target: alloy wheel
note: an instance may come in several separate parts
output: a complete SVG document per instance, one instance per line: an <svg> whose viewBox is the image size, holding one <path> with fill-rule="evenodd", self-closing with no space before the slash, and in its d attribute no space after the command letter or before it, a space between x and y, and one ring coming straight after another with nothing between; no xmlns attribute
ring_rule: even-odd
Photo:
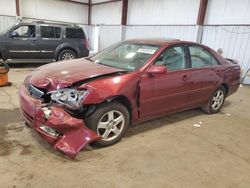
<svg viewBox="0 0 250 188"><path fill-rule="evenodd" d="M111 110L103 115L99 121L98 125L97 126L97 133L101 136L103 141L111 141L115 139L120 135L124 128L125 120L124 116L120 111L116 110Z"/></svg>
<svg viewBox="0 0 250 188"><path fill-rule="evenodd" d="M64 53L62 56L62 60L70 60L75 59L74 55L72 53L68 52Z"/></svg>
<svg viewBox="0 0 250 188"><path fill-rule="evenodd" d="M215 93L212 100L212 105L211 105L213 109L214 110L218 110L221 106L223 104L224 98L224 92L221 90L219 90L216 92Z"/></svg>

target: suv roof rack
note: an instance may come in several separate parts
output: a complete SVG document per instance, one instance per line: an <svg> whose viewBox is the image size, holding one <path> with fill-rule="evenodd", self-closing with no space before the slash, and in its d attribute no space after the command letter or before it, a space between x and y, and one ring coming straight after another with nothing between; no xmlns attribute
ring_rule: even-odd
<svg viewBox="0 0 250 188"><path fill-rule="evenodd" d="M44 24L49 24L54 25L52 24L57 25L71 27L79 27L79 25L78 24L70 23L65 23L51 22L43 21L39 20L37 21L32 21L33 23Z"/></svg>

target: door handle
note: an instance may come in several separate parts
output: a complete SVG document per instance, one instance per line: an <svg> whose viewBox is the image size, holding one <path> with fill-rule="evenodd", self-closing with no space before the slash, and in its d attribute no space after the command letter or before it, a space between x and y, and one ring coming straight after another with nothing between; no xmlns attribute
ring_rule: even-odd
<svg viewBox="0 0 250 188"><path fill-rule="evenodd" d="M224 69L219 69L215 71L218 73L220 73L224 71Z"/></svg>
<svg viewBox="0 0 250 188"><path fill-rule="evenodd" d="M183 75L182 80L184 81L188 80L188 76L187 75Z"/></svg>

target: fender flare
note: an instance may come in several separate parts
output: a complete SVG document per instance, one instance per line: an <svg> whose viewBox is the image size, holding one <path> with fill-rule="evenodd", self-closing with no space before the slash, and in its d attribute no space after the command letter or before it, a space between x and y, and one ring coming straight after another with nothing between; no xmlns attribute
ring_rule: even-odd
<svg viewBox="0 0 250 188"><path fill-rule="evenodd" d="M74 51L75 53L76 51L76 54L79 58L80 52L81 51L77 48L74 48L72 44L68 43L64 43L60 44L56 49L55 52L55 59L58 59L58 56L61 51L65 49L69 49Z"/></svg>

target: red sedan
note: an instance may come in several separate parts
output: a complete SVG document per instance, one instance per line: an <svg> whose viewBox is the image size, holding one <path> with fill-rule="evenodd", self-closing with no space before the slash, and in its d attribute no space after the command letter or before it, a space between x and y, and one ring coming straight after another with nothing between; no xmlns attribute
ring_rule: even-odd
<svg viewBox="0 0 250 188"><path fill-rule="evenodd" d="M200 44L171 39L152 40L146 39L144 40L129 40L114 45L89 58L52 63L38 68L27 77L19 89L20 105L21 113L28 124L43 138L57 149L74 158L79 151L87 144L91 142L96 145L103 146L109 146L120 140L125 133L129 125L156 117L193 108L201 107L206 113L217 113L223 105L226 97L237 91L240 83L240 66L234 61L226 59L210 48Z"/></svg>

